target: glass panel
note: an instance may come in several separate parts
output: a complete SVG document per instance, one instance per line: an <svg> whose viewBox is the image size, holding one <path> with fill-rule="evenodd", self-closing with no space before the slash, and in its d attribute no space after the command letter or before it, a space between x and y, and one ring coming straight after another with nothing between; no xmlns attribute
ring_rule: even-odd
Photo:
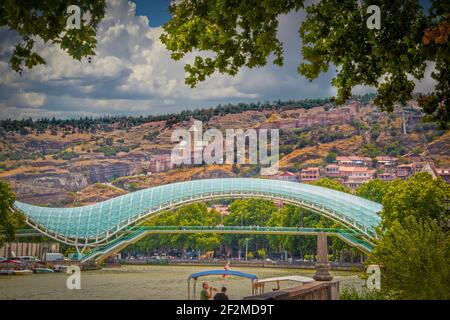
<svg viewBox="0 0 450 320"><path fill-rule="evenodd" d="M129 218L134 219L140 214L148 214L152 208L156 211L160 206L183 201L192 197L207 196L214 193L228 194L253 193L282 198L286 197L298 201L302 201L326 211L333 212L338 216L357 223L360 228L367 228L370 232L379 224L380 218L377 213L382 209L381 205L352 195L316 186L293 182L265 179L239 178L229 178L227 179L211 179L190 181L155 187L135 192L89 206L74 208L49 208L39 207L19 202L15 203L16 207L28 215L31 220L52 232L56 232L71 237L94 237L116 227L122 223L126 223Z"/></svg>

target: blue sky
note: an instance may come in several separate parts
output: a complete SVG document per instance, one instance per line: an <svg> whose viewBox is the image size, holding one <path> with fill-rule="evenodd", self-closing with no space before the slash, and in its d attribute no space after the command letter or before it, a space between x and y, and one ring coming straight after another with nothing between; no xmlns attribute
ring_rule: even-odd
<svg viewBox="0 0 450 320"><path fill-rule="evenodd" d="M148 17L150 26L157 27L162 25L170 19L170 14L168 10L170 0L133 0L136 4L136 11L137 15L144 15Z"/></svg>
<svg viewBox="0 0 450 320"><path fill-rule="evenodd" d="M173 61L159 38L163 31L161 25L170 19L167 0L135 0L131 2L124 0L107 0L108 10L98 29L96 55L90 64L86 59L77 62L60 50L57 45L45 44L41 41L36 42L36 50L48 62L20 75L9 70L8 61L13 47L19 40L18 36L5 28L0 29L0 118L57 117L62 118L86 116L164 114L188 109L209 107L228 103L320 98L336 95L336 90L329 84L335 73L334 67L311 83L297 73L297 67L301 62L300 43L298 28L304 17L304 12L293 12L279 17L278 37L284 44L284 67L273 66L270 60L265 67L253 69L244 68L234 77L216 74L192 89L184 84L185 73L184 64L191 63L197 52L192 53L180 61ZM356 88L353 93L366 93L368 88Z"/></svg>

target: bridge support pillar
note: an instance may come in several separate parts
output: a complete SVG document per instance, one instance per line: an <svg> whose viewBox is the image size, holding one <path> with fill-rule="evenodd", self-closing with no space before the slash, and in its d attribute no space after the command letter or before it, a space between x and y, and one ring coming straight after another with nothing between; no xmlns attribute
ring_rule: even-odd
<svg viewBox="0 0 450 320"><path fill-rule="evenodd" d="M330 265L328 261L327 235L322 231L317 237L317 255L315 266L316 272L313 278L317 281L329 281L333 279L333 277L330 273Z"/></svg>

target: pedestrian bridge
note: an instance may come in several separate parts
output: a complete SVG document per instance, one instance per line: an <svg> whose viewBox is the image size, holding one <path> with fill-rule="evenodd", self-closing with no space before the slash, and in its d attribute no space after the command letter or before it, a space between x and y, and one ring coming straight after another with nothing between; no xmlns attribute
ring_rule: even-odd
<svg viewBox="0 0 450 320"><path fill-rule="evenodd" d="M381 222L378 213L383 208L380 204L352 195L317 186L293 182L266 179L244 178L225 178L223 179L209 179L188 181L164 185L141 190L91 205L72 208L53 208L36 206L19 202L15 202L15 208L21 211L25 216L28 224L45 235L61 242L78 247L100 247L114 241L132 227L138 225L144 220L164 210L171 209L185 204L219 198L259 198L277 200L297 205L311 210L338 222L353 230L357 231L369 239L373 239L375 235L374 228Z"/></svg>

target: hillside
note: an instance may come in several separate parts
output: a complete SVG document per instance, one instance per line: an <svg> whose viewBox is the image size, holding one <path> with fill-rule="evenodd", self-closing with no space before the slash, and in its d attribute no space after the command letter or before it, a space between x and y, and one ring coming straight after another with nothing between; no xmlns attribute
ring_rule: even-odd
<svg viewBox="0 0 450 320"><path fill-rule="evenodd" d="M52 127L42 130L16 131L0 130L2 137L0 141L0 178L10 182L19 200L42 205L73 206L101 201L128 192L152 186L191 179L236 176L257 176L259 171L257 166L220 165L179 168L163 172L150 172L150 161L154 155L169 155L174 145L170 140L173 130L179 128L189 129L192 124L192 117L169 124L171 119L140 123L131 126L113 122L92 131L73 126ZM450 133L437 130L434 124L423 123L415 101L411 101L407 109L407 134L403 135L400 109L391 114L381 112L369 102L362 104L351 100L345 107L337 107L329 103L320 106L304 108L268 108L210 115L202 129L217 128L221 130L257 128L280 129L280 168L294 172L306 167L324 164L325 158L330 152L340 155L357 155L373 157L380 155L399 156L402 162L408 162L411 157L433 160L439 167L450 167ZM113 189L114 185L124 190Z"/></svg>

